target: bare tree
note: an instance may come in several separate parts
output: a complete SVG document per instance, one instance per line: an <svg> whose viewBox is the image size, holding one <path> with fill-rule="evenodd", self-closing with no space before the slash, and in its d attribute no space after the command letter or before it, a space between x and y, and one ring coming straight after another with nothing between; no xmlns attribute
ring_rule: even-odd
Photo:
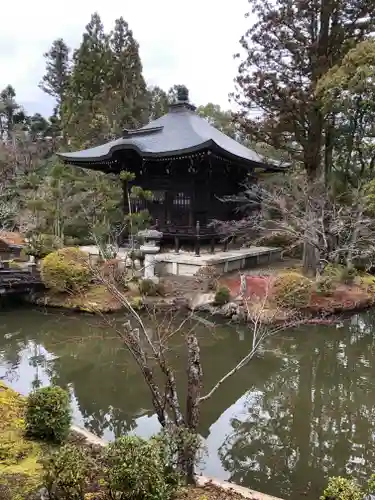
<svg viewBox="0 0 375 500"><path fill-rule="evenodd" d="M256 244L266 237L277 234L284 236L289 248L301 246L308 240L308 246L314 250L319 267L318 271L328 262L341 262L349 267L358 262L365 262L368 267L373 267L375 256L375 224L367 209L367 199L362 185L352 190L338 195L328 191L324 185L317 183L312 198L304 177L303 175L285 177L283 183L269 187L258 185L248 185L240 196L224 199L223 201L235 201L239 204L242 217L237 221L225 222L217 221L213 222L224 237L241 237L245 244L251 243ZM309 203L314 208L308 212L314 215L313 227L315 231L310 231L312 220L306 217L306 207Z"/></svg>
<svg viewBox="0 0 375 500"><path fill-rule="evenodd" d="M189 483L194 483L194 469L199 444L198 429L201 404L210 399L215 392L255 356L263 342L270 336L286 328L294 325L295 321L272 326L272 318L264 313L268 303L269 289L261 301L245 297L246 314L249 322L249 332L252 336L252 348L238 363L203 395L202 390L203 372L198 339L195 333L196 324L192 313L187 312L178 323L173 316L168 320L152 311L148 311L148 320L134 308L126 293L118 283L115 275L111 276L103 272L101 267L92 267L93 272L97 281L104 285L117 302L121 304L128 314L126 321L120 327L107 315L101 316L108 328L115 332L117 336L135 360L150 391L154 409L162 428L173 432L177 449L177 464L179 469ZM181 334L187 351L187 363L186 398L184 406L181 401L181 392L178 388L174 371L168 359L169 345L171 338Z"/></svg>

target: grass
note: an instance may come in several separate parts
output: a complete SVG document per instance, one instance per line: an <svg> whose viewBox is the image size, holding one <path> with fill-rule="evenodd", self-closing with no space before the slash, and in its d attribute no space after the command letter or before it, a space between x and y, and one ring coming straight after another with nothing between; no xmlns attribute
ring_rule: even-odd
<svg viewBox="0 0 375 500"><path fill-rule="evenodd" d="M43 454L43 446L36 442L26 438L24 434L24 421L25 399L0 381L0 499L24 500L32 492L36 490L40 484L41 474L41 467L38 461Z"/></svg>

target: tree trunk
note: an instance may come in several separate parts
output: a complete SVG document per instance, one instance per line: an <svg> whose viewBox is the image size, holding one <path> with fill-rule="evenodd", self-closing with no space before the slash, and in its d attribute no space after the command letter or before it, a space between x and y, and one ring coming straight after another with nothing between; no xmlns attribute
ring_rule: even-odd
<svg viewBox="0 0 375 500"><path fill-rule="evenodd" d="M311 115L311 130L309 136L309 142L306 148L305 153L304 165L307 175L306 215L306 225L304 241L303 260L303 271L305 275L315 277L319 265L318 244L317 226L319 218L316 212L316 197L320 195L318 187L321 179L321 153L320 146L322 138L322 119L320 113L316 111Z"/></svg>
<svg viewBox="0 0 375 500"><path fill-rule="evenodd" d="M197 339L194 333L189 333L186 338L188 350L188 365L187 369L188 381L188 389L186 409L186 424L190 435L185 443L184 467L188 484L195 484L194 473L197 449L197 429L199 421L200 411L200 399L202 384L202 369L200 359L200 351Z"/></svg>
<svg viewBox="0 0 375 500"><path fill-rule="evenodd" d="M313 243L317 238L316 229L316 215L314 209L308 198L306 206L307 227L305 232L305 236L303 252L303 273L307 276L315 277L318 268L319 260L317 249Z"/></svg>

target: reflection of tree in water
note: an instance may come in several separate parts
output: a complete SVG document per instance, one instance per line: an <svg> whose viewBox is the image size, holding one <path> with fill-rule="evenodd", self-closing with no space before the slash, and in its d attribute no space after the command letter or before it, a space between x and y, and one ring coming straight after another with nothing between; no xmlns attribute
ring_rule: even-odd
<svg viewBox="0 0 375 500"><path fill-rule="evenodd" d="M149 391L137 367L116 337L112 337L107 325L103 325L100 319L86 316L62 316L58 314L49 314L45 315L31 311L23 316L15 315L6 318L7 330L20 329L20 335L8 341L0 338L0 353L3 348L18 355L27 346L33 345L42 346L42 351L35 352L29 349L27 362L34 366L34 383L38 384L40 380L39 369L43 374L43 379L65 387L71 387L76 398L76 402L86 427L99 435L109 431L118 436L136 427L138 416L153 414ZM209 388L241 359L246 345L252 339L246 338L240 343L237 334L226 326L216 328L214 333L205 329L200 329L198 324L196 331L200 337L202 357L204 368L204 380L205 388ZM244 393L248 386L248 376L245 369L236 378L236 385L224 384L219 394L203 406L200 430L203 436L207 436L209 428L230 405ZM182 338L177 336L173 340L169 354L176 371L178 386L182 389L181 400L186 386L186 352ZM263 379L263 370L259 369L258 378ZM17 374L17 367L15 363L14 368ZM54 357L50 361L50 353Z"/></svg>
<svg viewBox="0 0 375 500"><path fill-rule="evenodd" d="M272 339L268 347L282 349L282 367L278 372L270 371L261 384L254 383L249 392L243 418L236 418L231 421L232 431L220 448L219 453L224 467L230 472L232 482L248 484L255 489L279 496L296 498L302 495L317 499L325 483L325 478L330 475L352 473L360 479L372 473L375 454L372 437L375 430L375 369L374 360L375 342L372 335L373 317L369 314L352 320L348 327L334 331L330 329L310 329L306 333L300 331L292 338ZM262 362L267 364L267 357Z"/></svg>
<svg viewBox="0 0 375 500"><path fill-rule="evenodd" d="M344 328L310 328L288 336L269 339L264 356L254 360L218 391L202 408L200 431L204 437L222 413L244 394L248 394L241 416L231 421L231 433L221 446L220 456L233 481L286 498L292 491L295 498L308 489L307 496L316 499L324 482L324 476L353 470L356 475L369 474L375 458L372 443L372 435L375 430L375 369L374 365L375 343L372 336L372 315L362 315ZM107 430L118 436L135 428L140 414L153 414L148 390L137 368L116 338L112 338L93 318L82 316L63 317L30 312L22 316L15 314L5 317L6 331L19 333L7 339L0 334L0 364L16 372L21 361L21 350L29 350L27 362L35 368L33 375L36 383L45 376L56 384L72 387L86 427L101 436ZM209 388L243 356L248 336L241 342L236 334L225 327L211 335L206 331L202 332L201 343L205 389ZM185 354L181 339L176 339L176 352L171 351L181 388L185 383ZM31 350L34 345L42 346L42 350ZM46 351L55 356L51 361Z"/></svg>
<svg viewBox="0 0 375 500"><path fill-rule="evenodd" d="M137 375L136 368L124 351L117 339L109 339L98 332L93 335L89 335L64 340L62 332L56 332L51 340L44 338L42 344L57 357L49 364L51 372L51 379L55 384L72 387L86 427L97 435L102 436L105 430L111 431L116 437L128 432L136 427L135 416L139 409L140 401L148 400L147 388L143 387L142 382Z"/></svg>

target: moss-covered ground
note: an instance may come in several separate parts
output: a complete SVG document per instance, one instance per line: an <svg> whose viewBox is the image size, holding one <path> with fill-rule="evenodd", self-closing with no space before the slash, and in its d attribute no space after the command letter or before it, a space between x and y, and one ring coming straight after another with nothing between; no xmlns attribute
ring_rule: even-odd
<svg viewBox="0 0 375 500"><path fill-rule="evenodd" d="M24 432L24 421L25 399L0 381L0 498L6 500L23 500L40 486L41 478L41 467L38 461L42 457L44 450L42 445L34 441L27 439Z"/></svg>

